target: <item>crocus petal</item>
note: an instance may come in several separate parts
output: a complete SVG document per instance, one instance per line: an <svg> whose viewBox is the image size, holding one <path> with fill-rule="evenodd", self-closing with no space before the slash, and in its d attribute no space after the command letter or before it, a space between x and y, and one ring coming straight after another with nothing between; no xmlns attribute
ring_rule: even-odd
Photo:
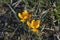
<svg viewBox="0 0 60 40"><path fill-rule="evenodd" d="M26 21L24 20L19 20L24 23Z"/></svg>
<svg viewBox="0 0 60 40"><path fill-rule="evenodd" d="M27 19L29 17L25 16L24 19Z"/></svg>
<svg viewBox="0 0 60 40"><path fill-rule="evenodd" d="M31 23L31 28L35 28L34 25L35 20L32 20Z"/></svg>
<svg viewBox="0 0 60 40"><path fill-rule="evenodd" d="M36 20L35 24L33 24L37 27L35 28L38 28L40 24L40 20Z"/></svg>
<svg viewBox="0 0 60 40"><path fill-rule="evenodd" d="M23 18L21 14L22 13L18 13L18 17L21 18Z"/></svg>
<svg viewBox="0 0 60 40"><path fill-rule="evenodd" d="M38 29L32 29L33 32L38 32Z"/></svg>
<svg viewBox="0 0 60 40"><path fill-rule="evenodd" d="M24 13L28 13L28 11L26 10L24 10Z"/></svg>
<svg viewBox="0 0 60 40"><path fill-rule="evenodd" d="M23 12L22 15L23 18L26 19L28 18L28 13Z"/></svg>
<svg viewBox="0 0 60 40"><path fill-rule="evenodd" d="M31 24L28 20L27 22L27 26L28 24L29 28L31 28Z"/></svg>

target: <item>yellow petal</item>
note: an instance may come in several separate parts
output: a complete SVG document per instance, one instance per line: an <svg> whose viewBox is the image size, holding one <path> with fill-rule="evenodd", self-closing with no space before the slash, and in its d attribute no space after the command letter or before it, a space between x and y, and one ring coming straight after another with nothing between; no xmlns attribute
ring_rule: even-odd
<svg viewBox="0 0 60 40"><path fill-rule="evenodd" d="M29 12L27 10L23 10L25 11L23 12L27 14Z"/></svg>
<svg viewBox="0 0 60 40"><path fill-rule="evenodd" d="M26 11L25 9L22 13L22 15L27 15L28 13L27 9Z"/></svg>
<svg viewBox="0 0 60 40"><path fill-rule="evenodd" d="M29 17L25 16L24 19L27 19Z"/></svg>
<svg viewBox="0 0 60 40"><path fill-rule="evenodd" d="M32 20L31 23L31 28L35 28L34 25L35 20Z"/></svg>
<svg viewBox="0 0 60 40"><path fill-rule="evenodd" d="M22 16L25 20L26 19L28 18L28 13L24 13L23 11Z"/></svg>
<svg viewBox="0 0 60 40"><path fill-rule="evenodd" d="M21 18L23 18L21 14L22 13L18 13L18 17Z"/></svg>
<svg viewBox="0 0 60 40"><path fill-rule="evenodd" d="M35 24L34 24L36 27L37 29L40 25L40 20L36 20Z"/></svg>
<svg viewBox="0 0 60 40"><path fill-rule="evenodd" d="M31 27L31 23L28 21L27 20L27 24L30 28Z"/></svg>
<svg viewBox="0 0 60 40"><path fill-rule="evenodd" d="M24 20L19 20L24 23L26 21Z"/></svg>
<svg viewBox="0 0 60 40"><path fill-rule="evenodd" d="M36 21L34 20L32 20L31 23L32 24Z"/></svg>
<svg viewBox="0 0 60 40"><path fill-rule="evenodd" d="M33 32L38 32L38 29L32 29Z"/></svg>

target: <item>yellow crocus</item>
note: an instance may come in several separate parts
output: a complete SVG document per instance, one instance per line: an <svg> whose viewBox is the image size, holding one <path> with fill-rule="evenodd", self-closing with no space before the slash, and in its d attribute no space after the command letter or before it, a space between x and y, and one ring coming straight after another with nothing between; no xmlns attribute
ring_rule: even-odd
<svg viewBox="0 0 60 40"><path fill-rule="evenodd" d="M32 16L32 14L28 14L28 12L29 11L25 10L21 13L18 13L18 16L21 20L21 22L26 22L24 21L28 18L31 18Z"/></svg>
<svg viewBox="0 0 60 40"><path fill-rule="evenodd" d="M40 20L33 20L30 22L31 21L27 21L27 26L28 24L29 28L32 28L32 31L37 32L37 28L39 28L40 22Z"/></svg>
<svg viewBox="0 0 60 40"><path fill-rule="evenodd" d="M21 18L21 22L26 22L24 21L28 18L28 14L27 10L25 10L21 13L18 13L18 17Z"/></svg>

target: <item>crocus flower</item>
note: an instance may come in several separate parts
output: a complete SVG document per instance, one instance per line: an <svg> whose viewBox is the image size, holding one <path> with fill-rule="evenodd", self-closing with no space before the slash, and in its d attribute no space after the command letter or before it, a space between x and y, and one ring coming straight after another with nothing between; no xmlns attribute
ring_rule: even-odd
<svg viewBox="0 0 60 40"><path fill-rule="evenodd" d="M21 20L21 22L26 22L24 21L28 18L31 18L32 16L32 14L28 14L28 12L29 11L25 10L21 13L18 13L18 16Z"/></svg>
<svg viewBox="0 0 60 40"><path fill-rule="evenodd" d="M30 29L31 27L33 32L38 32L38 29L36 28L39 28L40 22L40 20L33 20L30 22L31 21L27 21L27 25L28 25Z"/></svg>

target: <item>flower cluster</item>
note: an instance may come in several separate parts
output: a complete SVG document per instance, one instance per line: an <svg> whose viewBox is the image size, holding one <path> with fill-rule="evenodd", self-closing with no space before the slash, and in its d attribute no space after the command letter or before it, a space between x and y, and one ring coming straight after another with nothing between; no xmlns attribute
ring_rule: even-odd
<svg viewBox="0 0 60 40"><path fill-rule="evenodd" d="M40 25L40 20L35 20L33 19L30 23L30 20L27 21L27 23L28 27L32 29L33 32L38 32L38 29ZM24 23L27 19L31 19L32 18L32 14L29 14L27 10L25 10L21 13L18 13L18 17L22 20L19 20Z"/></svg>

